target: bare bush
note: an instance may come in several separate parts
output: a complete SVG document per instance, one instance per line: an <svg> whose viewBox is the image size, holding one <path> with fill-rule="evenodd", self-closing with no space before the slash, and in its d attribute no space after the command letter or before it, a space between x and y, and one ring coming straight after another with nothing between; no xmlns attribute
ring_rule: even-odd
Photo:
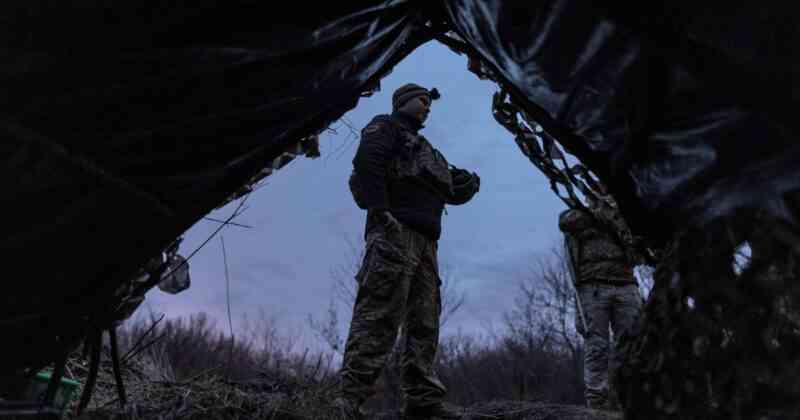
<svg viewBox="0 0 800 420"><path fill-rule="evenodd" d="M548 255L536 258L530 270L518 284L519 293L512 310L506 313L504 317L511 336L519 338L530 346L534 345L534 341L538 341L537 346L552 346L566 350L573 354L577 352L581 342L581 338L576 329L576 320L580 321L577 310L576 294L566 256L562 247L554 246Z"/></svg>
<svg viewBox="0 0 800 420"><path fill-rule="evenodd" d="M499 341L486 341L463 335L450 337L443 342L437 370L449 389L447 398L456 403L467 405L496 400L516 400L574 404L582 402L582 388L574 373L574 362L567 353L548 346L529 345L516 337L508 336Z"/></svg>
<svg viewBox="0 0 800 420"><path fill-rule="evenodd" d="M530 269L518 283L518 294L511 309L504 314L505 334L493 339L477 339L472 336L460 334L446 339L442 344L439 359L439 371L450 386L449 397L455 402L464 404L501 399L533 400L557 403L582 403L582 388L583 352L581 339L575 328L575 295L566 260L560 247L554 247L549 254L536 259Z"/></svg>
<svg viewBox="0 0 800 420"><path fill-rule="evenodd" d="M282 377L298 374L308 376L312 367L320 365L312 376L328 375L330 370L330 356L322 354L311 356L308 351L301 354L294 352L294 338L280 333L274 318L268 318L262 314L256 321L245 321L245 334L237 340L233 340L215 327L206 314L201 313L185 318L169 319L151 329L151 323L140 320L120 328L120 345L124 354L133 344L140 341L148 343L146 348L136 355L144 366L150 366L152 372L148 377L160 380L179 382L202 375L223 375L230 380L246 380L261 376ZM148 338L139 340L146 333Z"/></svg>

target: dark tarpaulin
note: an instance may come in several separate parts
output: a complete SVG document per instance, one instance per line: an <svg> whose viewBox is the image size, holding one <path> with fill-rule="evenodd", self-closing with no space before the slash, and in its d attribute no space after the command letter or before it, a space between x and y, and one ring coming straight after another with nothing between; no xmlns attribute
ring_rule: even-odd
<svg viewBox="0 0 800 420"><path fill-rule="evenodd" d="M637 6L605 5L577 0L517 1L447 0L447 15L461 37L507 82L516 98L526 104L532 116L608 183L636 231L666 239L673 229L730 214L736 207L766 205L781 213L784 193L800 188L800 151L796 142L800 121L794 114L800 97L800 61L796 46L800 41L799 10L784 2L767 8L753 2L652 2Z"/></svg>
<svg viewBox="0 0 800 420"><path fill-rule="evenodd" d="M49 2L28 0L3 2L0 8L0 156L5 223L0 245L6 264L0 319L8 356L0 359L0 370L46 362L45 350L84 332L75 329L76 321L150 257L221 202L288 144L320 131L356 105L359 95L426 39L418 15L428 14L436 22L449 21L472 50L489 63L533 117L607 182L636 230L664 238L673 227L727 213L735 206L779 201L782 192L798 189L796 136L800 119L794 118L798 95L798 12L778 4L766 11L757 5L685 2L648 3L642 10L575 0L517 1L448 0L441 2L391 1L269 5L266 1L200 1L113 3L98 1ZM444 6L435 12L421 6Z"/></svg>
<svg viewBox="0 0 800 420"><path fill-rule="evenodd" d="M0 160L3 170L2 202L4 226L0 247L4 260L4 282L0 311L4 343L0 370L44 363L61 343L71 344L85 331L77 320L85 318L139 267L243 184L287 145L319 132L356 105L359 96L424 40L416 12L407 1L350 2L343 4L284 3L279 10L268 2L231 1L125 2L83 1L61 2L27 1L4 2L0 9Z"/></svg>

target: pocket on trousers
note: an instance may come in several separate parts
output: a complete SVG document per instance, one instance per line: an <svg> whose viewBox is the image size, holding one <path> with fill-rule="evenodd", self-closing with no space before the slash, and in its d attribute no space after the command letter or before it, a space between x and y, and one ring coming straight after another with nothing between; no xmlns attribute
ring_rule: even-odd
<svg viewBox="0 0 800 420"><path fill-rule="evenodd" d="M364 288L366 292L375 297L388 299L394 294L396 289L401 286L402 277L406 268L407 263L407 259L403 254L401 250L394 245L383 239L376 239L369 247L367 251L367 257L364 265L357 275L356 278L360 286Z"/></svg>

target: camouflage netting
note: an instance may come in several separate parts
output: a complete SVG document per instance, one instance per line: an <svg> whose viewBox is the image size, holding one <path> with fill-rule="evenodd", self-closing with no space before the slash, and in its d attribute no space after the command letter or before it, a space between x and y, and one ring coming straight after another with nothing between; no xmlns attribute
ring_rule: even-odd
<svg viewBox="0 0 800 420"><path fill-rule="evenodd" d="M655 286L638 327L624 337L620 354L627 362L616 379L629 418L668 419L788 419L800 416L800 357L800 285L797 281L800 238L785 222L759 213L748 220L726 220L700 231L687 231L678 236L655 275Z"/></svg>

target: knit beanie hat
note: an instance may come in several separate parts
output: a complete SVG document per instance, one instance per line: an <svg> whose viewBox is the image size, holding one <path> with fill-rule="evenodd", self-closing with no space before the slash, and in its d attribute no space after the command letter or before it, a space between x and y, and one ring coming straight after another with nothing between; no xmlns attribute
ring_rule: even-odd
<svg viewBox="0 0 800 420"><path fill-rule="evenodd" d="M392 101L393 111L398 109L409 100L419 96L426 95L430 97L431 93L425 88L415 84L411 83L399 87L393 94Z"/></svg>

